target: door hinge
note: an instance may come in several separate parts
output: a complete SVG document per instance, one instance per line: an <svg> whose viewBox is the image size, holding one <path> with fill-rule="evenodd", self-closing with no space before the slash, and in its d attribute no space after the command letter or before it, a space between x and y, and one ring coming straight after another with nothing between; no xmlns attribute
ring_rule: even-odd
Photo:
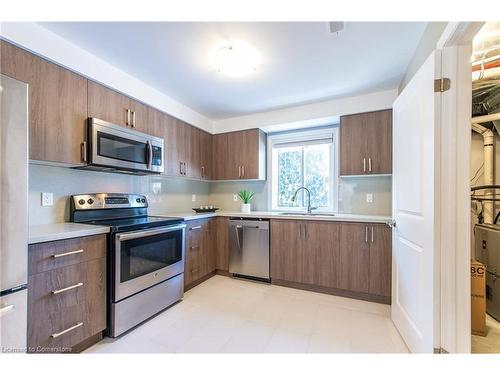
<svg viewBox="0 0 500 375"><path fill-rule="evenodd" d="M451 80L448 78L440 78L442 79L438 79L434 80L434 92L444 92L449 90L451 85Z"/></svg>

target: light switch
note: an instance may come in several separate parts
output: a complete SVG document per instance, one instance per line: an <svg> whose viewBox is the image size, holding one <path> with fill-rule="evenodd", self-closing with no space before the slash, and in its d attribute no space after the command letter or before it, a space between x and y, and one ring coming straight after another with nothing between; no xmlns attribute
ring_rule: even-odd
<svg viewBox="0 0 500 375"><path fill-rule="evenodd" d="M369 203L373 203L373 194L371 193L367 193L366 196L366 202Z"/></svg>
<svg viewBox="0 0 500 375"><path fill-rule="evenodd" d="M196 202L196 195L194 194L192 194L192 202Z"/></svg>
<svg viewBox="0 0 500 375"><path fill-rule="evenodd" d="M44 206L53 206L53 193L49 192L42 192L41 195L41 205Z"/></svg>

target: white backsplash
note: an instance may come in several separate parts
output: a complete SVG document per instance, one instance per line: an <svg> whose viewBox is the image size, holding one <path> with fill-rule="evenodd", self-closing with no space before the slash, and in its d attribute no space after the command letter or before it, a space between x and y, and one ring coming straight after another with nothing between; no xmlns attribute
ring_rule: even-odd
<svg viewBox="0 0 500 375"><path fill-rule="evenodd" d="M29 221L31 225L55 223L69 221L69 196L75 194L106 192L147 194L150 205L149 214L159 214L191 211L191 208L202 205L211 204L224 210L239 211L241 201L233 201L233 195L242 189L247 189L256 193L252 203L252 210L268 210L267 182L251 181L205 182L180 178L172 178L153 176L135 176L82 170L34 164L29 165ZM344 213L386 215L391 215L391 177L372 176L366 177L340 179L339 188L339 211ZM41 192L50 192L54 194L54 206L41 207ZM373 193L373 203L366 203L366 193ZM192 202L192 194L196 195L196 201Z"/></svg>
<svg viewBox="0 0 500 375"><path fill-rule="evenodd" d="M147 195L150 203L149 213L154 214L169 212L189 211L192 207L208 204L209 183L178 178L171 178L152 176L137 176L72 169L70 168L30 164L29 169L29 221L30 225L46 224L67 221L69 220L69 196L75 194L106 192L125 193L137 193ZM52 192L54 196L54 206L41 207L41 192ZM196 202L191 202L192 194L196 194Z"/></svg>

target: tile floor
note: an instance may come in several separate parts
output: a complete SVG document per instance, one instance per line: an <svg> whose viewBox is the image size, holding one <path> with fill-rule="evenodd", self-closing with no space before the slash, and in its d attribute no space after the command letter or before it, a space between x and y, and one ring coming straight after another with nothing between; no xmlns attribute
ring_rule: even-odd
<svg viewBox="0 0 500 375"><path fill-rule="evenodd" d="M480 336L472 335L472 353L500 353L500 322L499 322L489 315L487 313L486 318L486 323L487 335L484 337Z"/></svg>
<svg viewBox="0 0 500 375"><path fill-rule="evenodd" d="M219 276L215 276L187 292L182 301L118 339L106 338L86 351L86 353L230 353L282 353L287 352L310 353L408 353L408 349L391 321L390 306L260 283Z"/></svg>

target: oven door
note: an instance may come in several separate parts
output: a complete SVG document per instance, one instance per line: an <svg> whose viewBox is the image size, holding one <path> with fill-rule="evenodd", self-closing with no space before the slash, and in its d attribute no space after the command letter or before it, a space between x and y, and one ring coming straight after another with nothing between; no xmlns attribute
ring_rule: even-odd
<svg viewBox="0 0 500 375"><path fill-rule="evenodd" d="M90 136L91 146L90 148L91 164L106 167L111 167L124 170L157 173L163 172L163 139L158 138L97 119L90 118Z"/></svg>
<svg viewBox="0 0 500 375"><path fill-rule="evenodd" d="M185 236L185 224L178 224L172 226L115 234L115 241L114 264L115 269L114 276L114 295L113 302L117 302L125 298L184 272Z"/></svg>

